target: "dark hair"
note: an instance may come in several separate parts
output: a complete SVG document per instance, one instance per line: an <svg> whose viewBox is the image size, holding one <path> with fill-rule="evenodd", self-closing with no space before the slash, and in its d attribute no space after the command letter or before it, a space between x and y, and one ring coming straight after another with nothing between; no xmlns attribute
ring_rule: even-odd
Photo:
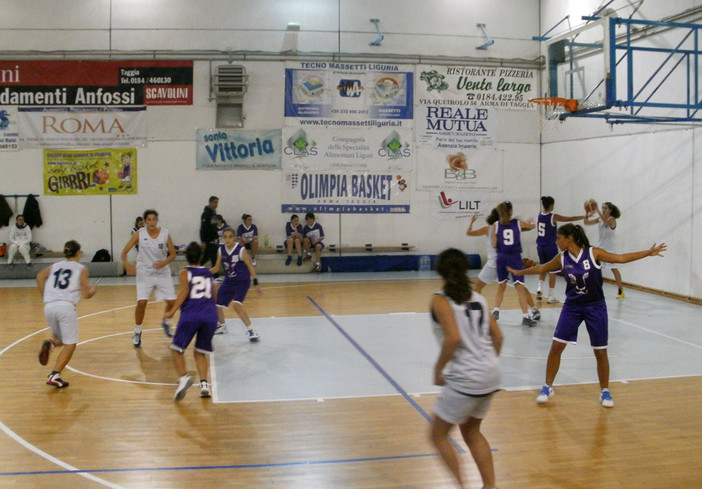
<svg viewBox="0 0 702 489"><path fill-rule="evenodd" d="M443 291L449 297L456 303L460 304L466 301L470 298L472 291L472 287L469 279L467 275L469 268L469 262L467 256L460 250L453 248L449 248L439 254L436 262L435 269L445 281Z"/></svg>
<svg viewBox="0 0 702 489"><path fill-rule="evenodd" d="M226 221L221 214L216 214L215 218L218 220L221 220L223 224L226 224Z"/></svg>
<svg viewBox="0 0 702 489"><path fill-rule="evenodd" d="M152 209L148 209L144 211L143 216L144 220L150 215L155 215L157 219L158 217L158 213L156 210Z"/></svg>
<svg viewBox="0 0 702 489"><path fill-rule="evenodd" d="M296 214L292 214L294 215L291 215L290 221L291 221L297 218L298 220L299 218L300 217Z"/></svg>
<svg viewBox="0 0 702 489"><path fill-rule="evenodd" d="M541 204L543 209L546 210L550 208L554 205L555 201L553 197L549 196L542 196L541 199Z"/></svg>
<svg viewBox="0 0 702 489"><path fill-rule="evenodd" d="M214 196L210 196L208 202L211 203L216 200L217 202L219 199L218 197L213 195Z"/></svg>
<svg viewBox="0 0 702 489"><path fill-rule="evenodd" d="M245 213L241 216L242 221L244 221L249 218L253 216L250 215Z"/></svg>
<svg viewBox="0 0 702 489"><path fill-rule="evenodd" d="M558 228L557 233L565 237L572 237L575 244L582 248L586 247L590 247L590 244L586 234L582 226L578 225L575 225L571 223L568 223Z"/></svg>
<svg viewBox="0 0 702 489"><path fill-rule="evenodd" d="M610 213L611 217L615 218L615 219L620 217L621 213L618 207L610 202L604 202L604 204L608 206L610 210Z"/></svg>
<svg viewBox="0 0 702 489"><path fill-rule="evenodd" d="M505 201L497 205L496 209L499 215L499 219L502 224L508 224L512 216L512 209L513 209L511 201Z"/></svg>
<svg viewBox="0 0 702 489"><path fill-rule="evenodd" d="M486 223L487 221L488 225L492 225L499 220L499 214L496 208L493 208L490 213L486 218Z"/></svg>
<svg viewBox="0 0 702 489"><path fill-rule="evenodd" d="M224 233L230 232L236 236L236 234L233 228L229 227L227 227L222 231L222 235L224 235Z"/></svg>
<svg viewBox="0 0 702 489"><path fill-rule="evenodd" d="M65 243L63 251L65 258L74 258L81 249L81 245L78 242L74 240L70 240Z"/></svg>
<svg viewBox="0 0 702 489"><path fill-rule="evenodd" d="M305 220L310 219L308 218L315 219L315 216L313 212L307 212L305 216Z"/></svg>
<svg viewBox="0 0 702 489"><path fill-rule="evenodd" d="M189 265L194 265L199 264L203 252L201 244L194 241L189 243L185 250L186 259Z"/></svg>
<svg viewBox="0 0 702 489"><path fill-rule="evenodd" d="M144 220L145 219L141 216L137 216L135 220L135 227L138 227L139 222L143 222Z"/></svg>

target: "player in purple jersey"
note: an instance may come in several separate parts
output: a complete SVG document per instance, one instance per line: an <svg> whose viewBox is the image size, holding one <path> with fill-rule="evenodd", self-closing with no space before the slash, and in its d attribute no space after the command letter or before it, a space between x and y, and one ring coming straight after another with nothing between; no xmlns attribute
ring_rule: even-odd
<svg viewBox="0 0 702 489"><path fill-rule="evenodd" d="M536 238L537 250L540 264L544 264L552 260L559 252L556 242L557 234L557 222L571 222L585 219L587 216L565 216L553 213L555 201L553 197L549 196L541 196L542 211L538 215L536 227L537 231L537 240ZM552 273L549 276L549 285L547 303L553 304L558 302L554 294L554 290L556 278L556 274ZM539 275L538 287L536 294L537 301L541 301L543 294L542 290L546 272Z"/></svg>
<svg viewBox="0 0 702 489"><path fill-rule="evenodd" d="M287 257L285 263L286 266L290 265L292 258L293 246L297 252L298 257L297 260L297 266L301 266L303 261L302 250L302 226L299 222L299 218L296 214L292 214L290 221L286 223L285 232L286 237L285 246L287 252Z"/></svg>
<svg viewBox="0 0 702 489"><path fill-rule="evenodd" d="M323 240L325 236L322 226L317 221L316 223L314 213L308 212L305 217L306 224L303 229L303 245L309 258L310 255L310 250L314 248L315 256L315 263L313 271L317 272L321 272L321 253L324 246Z"/></svg>
<svg viewBox="0 0 702 489"><path fill-rule="evenodd" d="M230 304L247 328L247 334L250 342L257 342L261 336L252 328L251 321L243 306L244 301L252 280L255 290L261 294L256 273L243 244L237 243L234 231L230 228L223 232L224 244L219 247L215 266L211 270L212 274L224 269L224 279L217 292L216 300L219 323L216 334L221 334L227 332L224 316L224 311Z"/></svg>
<svg viewBox="0 0 702 489"><path fill-rule="evenodd" d="M186 247L185 254L188 264L178 275L181 286L181 290L172 308L164 314L164 320L172 317L177 309L181 310L180 316L174 337L171 345L172 355L176 370L180 376L177 389L174 396L174 401L179 401L184 397L188 387L193 384L192 378L188 375L184 357L184 352L195 336L194 358L200 381L200 397L208 399L211 395L210 386L208 382L208 366L207 355L213 352L212 340L217 324L217 314L214 299L214 284L213 277L209 269L199 265L203 253L201 245L196 242L192 242Z"/></svg>
<svg viewBox="0 0 702 489"><path fill-rule="evenodd" d="M243 223L237 227L237 238L239 242L243 244L250 253L250 259L253 266L256 266L256 255L259 247L258 234L258 230L256 225L252 223L252 216L248 214L243 214L241 217Z"/></svg>
<svg viewBox="0 0 702 489"><path fill-rule="evenodd" d="M497 251L497 257L496 264L498 285L495 298L495 306L492 313L495 319L499 319L499 309L501 305L509 276L508 267L522 269L521 246L521 231L527 231L535 228L533 220L523 221L512 217L512 203L507 201L501 203L496 207L500 218L494 225L494 232L492 238L494 247ZM535 306L529 311L527 307L529 293L524 284L524 279L519 276L512 276L523 316L522 325L534 327L541 314Z"/></svg>
<svg viewBox="0 0 702 489"><path fill-rule="evenodd" d="M579 325L584 321L588 332L597 363L597 370L600 387L600 401L603 407L610 407L614 405L609 389L609 362L607 354L608 338L608 321L607 310L603 292L601 266L602 262L615 263L626 263L650 256L661 256L666 249L666 244L654 245L648 250L622 254L615 254L596 247L591 247L583 229L580 225L567 224L558 229L557 244L561 253L548 263L521 270L509 269L514 275L535 274L560 270L566 281L566 298L557 324L547 362L545 383L536 399L536 403L545 403L554 395L553 384L560 365L561 356L568 342L576 344Z"/></svg>

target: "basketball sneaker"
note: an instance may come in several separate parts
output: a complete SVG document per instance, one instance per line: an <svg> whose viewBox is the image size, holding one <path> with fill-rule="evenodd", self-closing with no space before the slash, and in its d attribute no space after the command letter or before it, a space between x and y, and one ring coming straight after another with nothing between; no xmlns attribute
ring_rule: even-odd
<svg viewBox="0 0 702 489"><path fill-rule="evenodd" d="M610 408L614 406L614 402L608 389L603 389L601 392L600 397L600 401L602 406L608 408Z"/></svg>
<svg viewBox="0 0 702 489"><path fill-rule="evenodd" d="M625 298L625 294L623 290L616 295L617 300L618 299L622 299Z"/></svg>
<svg viewBox="0 0 702 489"><path fill-rule="evenodd" d="M547 300L547 303L550 304L554 304L558 302L558 300L554 297L556 296L549 296Z"/></svg>
<svg viewBox="0 0 702 489"><path fill-rule="evenodd" d="M53 386L57 388L63 388L69 386L69 382L64 380L60 378L60 372L53 372L47 377L46 384Z"/></svg>
<svg viewBox="0 0 702 489"><path fill-rule="evenodd" d="M535 319L528 317L523 317L522 322L522 326L526 326L533 327L537 325L537 321Z"/></svg>
<svg viewBox="0 0 702 489"><path fill-rule="evenodd" d="M500 311L496 309L492 311L492 316L493 316L495 320L499 320L500 315Z"/></svg>
<svg viewBox="0 0 702 489"><path fill-rule="evenodd" d="M162 321L161 324L162 327L165 335L170 338L174 337L171 331L169 322L163 321Z"/></svg>
<svg viewBox="0 0 702 489"><path fill-rule="evenodd" d="M227 333L228 331L226 324L218 324L216 331L215 329L215 334L217 335Z"/></svg>
<svg viewBox="0 0 702 489"><path fill-rule="evenodd" d="M252 258L251 261L252 266L254 266L254 268L257 264L256 260L254 259L256 258Z"/></svg>
<svg viewBox="0 0 702 489"><path fill-rule="evenodd" d="M247 334L250 342L256 342L261 338L258 334L253 328L249 328L248 330L247 328Z"/></svg>
<svg viewBox="0 0 702 489"><path fill-rule="evenodd" d="M177 389L174 395L174 401L179 401L183 399L185 395L188 388L192 385L193 381L189 375L185 374L179 380Z"/></svg>
<svg viewBox="0 0 702 489"><path fill-rule="evenodd" d="M315 264L312 271L315 272L321 272L321 264L319 263L315 263Z"/></svg>
<svg viewBox="0 0 702 489"><path fill-rule="evenodd" d="M536 308L533 308L531 311L531 318L535 320L535 321L539 321L541 319L541 315L540 311Z"/></svg>
<svg viewBox="0 0 702 489"><path fill-rule="evenodd" d="M538 301L542 301L543 296L542 291L541 289L538 289L536 293L536 300Z"/></svg>
<svg viewBox="0 0 702 489"><path fill-rule="evenodd" d="M132 336L132 341L133 345L135 348L139 348L141 345L141 332L134 332Z"/></svg>
<svg viewBox="0 0 702 489"><path fill-rule="evenodd" d="M39 354L38 358L41 365L47 365L49 358L52 344L50 340L45 340L42 344Z"/></svg>
<svg viewBox="0 0 702 489"><path fill-rule="evenodd" d="M302 256L298 256L297 261L297 266L301 266L303 261L303 260Z"/></svg>
<svg viewBox="0 0 702 489"><path fill-rule="evenodd" d="M292 260L292 256L288 255L290 256L287 256L285 263L286 266L289 266Z"/></svg>
<svg viewBox="0 0 702 489"><path fill-rule="evenodd" d="M210 387L207 381L203 380L200 383L200 397L203 398L210 398L211 396Z"/></svg>
<svg viewBox="0 0 702 489"><path fill-rule="evenodd" d="M554 395L554 391L552 387L545 385L544 385L536 399L536 403L542 404L548 402Z"/></svg>

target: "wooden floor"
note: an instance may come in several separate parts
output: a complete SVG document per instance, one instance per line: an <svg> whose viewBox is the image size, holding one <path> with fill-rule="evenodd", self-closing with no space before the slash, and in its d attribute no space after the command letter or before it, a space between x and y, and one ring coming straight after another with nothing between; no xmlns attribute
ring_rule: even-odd
<svg viewBox="0 0 702 489"><path fill-rule="evenodd" d="M36 362L39 345L47 336L39 293L33 288L3 288L1 303L0 369L3 373L0 396L0 488L196 488L395 489L456 487L428 440L429 423L401 396L316 401L216 404L199 398L193 389L181 404L172 402L175 378L167 341L159 329L143 333L143 349L132 349L129 338L133 317L134 286L102 286L95 298L79 303L81 341L102 337L101 341L80 344L71 364L77 370L120 379L151 383L116 382L65 371L70 387L59 391L42 384L49 370ZM552 405L536 406L533 390L499 393L483 426L493 450L500 489L521 488L549 489L702 488L702 382L699 376L673 379L637 381L617 386L615 409L604 409L592 402L593 385L561 386ZM305 283L268 286L261 298L251 294L245 305L252 317L320 315L308 296L330 314L371 314L395 312L426 312L430 294L440 286L436 279L421 280ZM460 456L471 488L482 486L469 453ZM157 325L163 305L150 304L145 324ZM431 413L432 395L415 399L424 410ZM514 293L510 288L503 308L514 307ZM486 297L492 297L494 288L486 288ZM187 355L188 366L193 369L192 356Z"/></svg>

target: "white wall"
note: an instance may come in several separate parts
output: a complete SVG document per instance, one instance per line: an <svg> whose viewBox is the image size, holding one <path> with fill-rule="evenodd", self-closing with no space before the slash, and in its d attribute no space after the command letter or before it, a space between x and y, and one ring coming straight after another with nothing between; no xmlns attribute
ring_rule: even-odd
<svg viewBox="0 0 702 489"><path fill-rule="evenodd" d="M702 207L702 189L700 169L701 154L699 149L700 131L684 125L667 126L662 124L618 125L611 127L601 120L568 118L564 123L546 123L542 151L542 190L556 199L556 211L563 214L573 214L582 210L582 203L589 197L599 202L610 201L617 205L623 213L616 226L620 252L635 251L648 248L655 242L665 241L670 248L664 259L650 258L623 266L621 270L624 281L693 297L702 297L702 263L692 250L699 250L702 240L699 218ZM582 23L581 16L590 14L603 3L598 0L583 1L542 0L542 24L546 30L568 14L573 25ZM634 19L659 20L702 5L699 1L677 0L662 2L643 2ZM629 17L639 2L615 1L609 7L616 9L620 17ZM657 45L672 47L672 41L663 34L654 38ZM587 228L591 241L597 243L597 229Z"/></svg>
<svg viewBox="0 0 702 489"><path fill-rule="evenodd" d="M208 100L210 63L196 53L203 49L225 60L224 51L261 51L273 54L291 49L302 52L363 53L385 56L391 61L400 55L537 59L540 45L530 37L539 33L538 1L486 0L467 2L460 0L422 1L355 0L279 1L275 0L194 2L187 0L137 2L126 0L78 0L68 4L49 1L4 1L4 14L0 19L0 55L22 58L30 50L46 51L46 57L55 57L66 49L68 57L101 58L110 50L124 59L136 59L153 50L170 59L196 59L194 105L186 107L148 107L149 143L138 151L138 196L112 196L112 223L111 227L108 196L39 197L45 225L34 230L35 241L57 250L65 240L75 238L83 244L87 257L103 246L118 255L130 233L134 218L146 208L158 209L162 225L172 232L176 245L198 239L199 215L211 194L220 196L219 212L232 224L238 224L243 211L252 214L262 234L268 234L273 245L281 242L287 215L281 215L281 171L195 171L195 129L215 125L215 103ZM484 242L465 237L466 222L433 222L429 202L433 194L413 190L410 215L319 215L331 242L391 244L410 242L423 252L436 252L448 246L458 246L469 252L483 253ZM506 153L504 193L495 195L493 204L505 199L514 202L517 214L526 217L537 214L539 191L539 132L532 112L499 111L498 148ZM245 99L246 129L281 128L283 123L284 63L273 58L269 61L244 61L251 82ZM35 149L0 154L0 194L42 193L42 152ZM495 44L485 51L474 49L484 41L476 23L484 23ZM377 35L369 18L378 18L385 38L380 48L368 46ZM301 24L299 35L285 31L289 21ZM526 247L534 257L533 244Z"/></svg>

